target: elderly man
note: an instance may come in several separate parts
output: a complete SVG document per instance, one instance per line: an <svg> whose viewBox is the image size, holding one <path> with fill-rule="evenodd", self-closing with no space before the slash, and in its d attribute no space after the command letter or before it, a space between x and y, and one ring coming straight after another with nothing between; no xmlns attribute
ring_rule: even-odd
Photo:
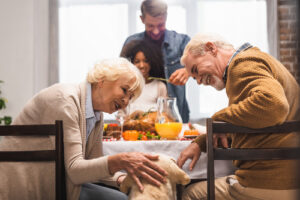
<svg viewBox="0 0 300 200"><path fill-rule="evenodd" d="M186 71L180 63L180 58L183 52L184 48L190 39L189 36L172 31L166 30L167 9L167 5L164 1L160 0L143 0L141 7L141 11L142 15L140 17L142 22L145 26L145 31L143 32L132 35L127 38L124 44L124 46L131 41L136 40L145 39L158 46L162 51L164 63L164 70L166 78L170 80L167 84L168 95L177 98L177 105L183 122L189 122L189 109L188 104L186 99L185 84L189 77Z"/></svg>
<svg viewBox="0 0 300 200"><path fill-rule="evenodd" d="M299 86L294 78L289 72L278 60L247 43L235 50L232 45L217 35L198 34L188 43L181 58L181 62L187 70L190 76L197 80L198 84L210 85L219 90L226 88L226 92L229 99L229 105L212 116L213 120L229 122L236 125L252 128L261 128L283 123L288 120L300 120L299 102L300 92ZM216 179L216 199L270 199L274 200L291 199L296 199L295 195L299 190L297 183L297 176L293 173L298 170L294 161L286 160L275 160L273 161L234 161L234 165L238 168L234 175ZM231 134L232 143L232 147L237 148L248 148L259 147L266 148L289 147L297 146L298 138L297 134L291 134L285 135L276 134L256 135L237 135ZM199 137L182 152L177 162L180 167L184 164L187 159L193 159L188 167L192 170L201 153L207 150L205 144L206 134ZM206 182L199 182L188 187L185 191L183 197L184 200L193 199L207 199ZM215 138L216 142L220 138L224 147L228 147L227 139L224 135L219 138Z"/></svg>

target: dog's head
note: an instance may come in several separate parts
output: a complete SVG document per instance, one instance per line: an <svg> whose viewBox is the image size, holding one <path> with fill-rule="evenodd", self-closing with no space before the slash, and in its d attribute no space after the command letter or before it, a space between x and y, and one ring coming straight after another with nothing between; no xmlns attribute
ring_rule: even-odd
<svg viewBox="0 0 300 200"><path fill-rule="evenodd" d="M172 157L166 155L160 154L159 157L159 159L157 163L159 166L168 172L168 178L170 179L171 183L177 184L186 185L190 182L190 179L188 175L180 168L178 166L176 163L176 160Z"/></svg>
<svg viewBox="0 0 300 200"><path fill-rule="evenodd" d="M176 163L175 159L169 156L161 154L159 154L159 159L156 161L154 161L157 165L167 171L168 175L167 177L170 181L170 183L175 185L178 184L185 185L189 183L190 181L190 179L188 175L180 168L178 166ZM132 184L136 184L132 179L131 177L127 176L121 185L120 190L125 193L128 193L129 188L131 188Z"/></svg>

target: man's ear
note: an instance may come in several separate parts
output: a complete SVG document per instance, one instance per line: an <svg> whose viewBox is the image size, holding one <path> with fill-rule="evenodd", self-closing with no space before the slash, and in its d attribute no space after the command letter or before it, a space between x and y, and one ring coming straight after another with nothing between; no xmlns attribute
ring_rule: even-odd
<svg viewBox="0 0 300 200"><path fill-rule="evenodd" d="M140 15L140 18L143 24L145 24L144 21L144 16L142 15Z"/></svg>
<svg viewBox="0 0 300 200"><path fill-rule="evenodd" d="M215 44L211 42L207 42L205 45L205 51L212 53L212 55L214 55L215 56L217 52L217 48Z"/></svg>

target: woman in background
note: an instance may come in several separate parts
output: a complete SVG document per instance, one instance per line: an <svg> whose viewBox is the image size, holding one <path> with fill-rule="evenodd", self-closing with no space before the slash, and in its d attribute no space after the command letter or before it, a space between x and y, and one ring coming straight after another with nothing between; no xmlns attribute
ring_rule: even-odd
<svg viewBox="0 0 300 200"><path fill-rule="evenodd" d="M165 79L164 70L164 66L162 54L160 49L155 45L144 40L134 40L129 43L123 48L120 56L129 59L141 72L144 78L146 83L141 95L134 102L130 104L130 111L131 113L136 110L141 110L145 112L152 108L156 109L157 99L162 96L163 97L167 97L167 92L166 83L158 79L151 79L152 77Z"/></svg>

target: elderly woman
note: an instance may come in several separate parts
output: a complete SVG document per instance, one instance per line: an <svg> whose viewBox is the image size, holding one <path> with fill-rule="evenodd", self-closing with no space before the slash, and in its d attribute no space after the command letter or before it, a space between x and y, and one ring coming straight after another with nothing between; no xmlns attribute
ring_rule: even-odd
<svg viewBox="0 0 300 200"><path fill-rule="evenodd" d="M78 85L72 84L56 84L43 90L32 98L12 123L17 124L43 124L52 123L56 120L63 120L64 136L64 148L67 190L67 196L68 200L85 199L119 199L127 199L126 195L118 191L90 183L105 179L114 183L123 181L124 174L118 171L125 170L137 183L142 191L143 188L138 177L144 178L154 185L160 185L164 180L165 171L154 164L151 160L157 160L158 156L139 153L123 153L111 156L102 156L102 148L103 112L111 113L126 107L128 103L139 96L144 85L144 80L138 69L126 59L119 58L102 61L89 71L86 82ZM0 199L26 199L30 200L39 199L54 199L54 163L5 163L0 165ZM26 138L19 140L13 137L6 137L1 140L0 149L16 148L26 150L31 150L42 147L48 149L54 146L53 138L38 137ZM15 176L22 177L21 181L16 181Z"/></svg>

